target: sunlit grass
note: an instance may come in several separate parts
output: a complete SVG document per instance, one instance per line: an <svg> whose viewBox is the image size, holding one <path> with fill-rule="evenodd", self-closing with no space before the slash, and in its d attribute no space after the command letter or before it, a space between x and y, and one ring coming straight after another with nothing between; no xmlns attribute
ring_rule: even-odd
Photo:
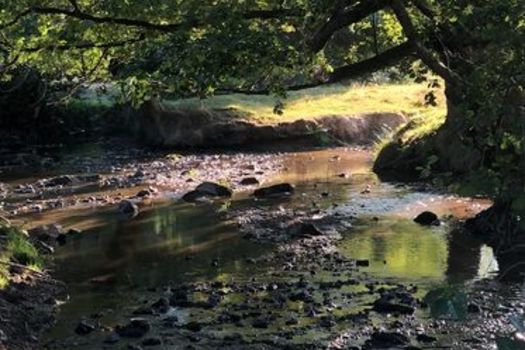
<svg viewBox="0 0 525 350"><path fill-rule="evenodd" d="M0 223L0 263L0 289L4 288L8 283L9 279L8 280L9 275L8 271L9 263L14 263L26 266L31 269L38 270L42 268L42 260L36 248L32 245L24 234L18 229L9 225Z"/></svg>
<svg viewBox="0 0 525 350"><path fill-rule="evenodd" d="M166 105L171 108L188 109L202 108L210 110L233 110L237 111L251 121L263 124L267 124L319 117L329 115L348 115L377 112L400 112L410 117L415 117L430 114L445 114L444 94L441 90L437 92L438 105L434 107L426 106L424 102L424 97L428 90L427 86L423 84L382 84L378 85L353 85L349 86L337 85L308 89L289 93L288 98L284 100L285 106L284 112L281 116L273 112L276 101L275 97L269 96L235 94L211 97L207 99L201 100L195 98L176 101L166 101Z"/></svg>

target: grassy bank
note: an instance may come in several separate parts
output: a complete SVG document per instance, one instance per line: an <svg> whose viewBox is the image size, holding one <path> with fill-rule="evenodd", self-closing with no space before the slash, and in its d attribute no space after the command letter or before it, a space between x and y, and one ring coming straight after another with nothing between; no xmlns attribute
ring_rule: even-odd
<svg viewBox="0 0 525 350"><path fill-rule="evenodd" d="M267 124L313 118L328 115L343 115L379 112L401 112L412 118L423 118L427 115L436 116L445 114L445 101L443 91L438 91L437 96L438 105L434 107L425 105L424 97L428 90L427 86L423 84L383 84L379 85L354 85L350 86L336 85L308 89L289 93L288 98L283 101L285 105L284 113L280 115L274 113L275 97L268 96L235 94L216 96L203 100L194 98L177 101L167 101L166 106L181 109L189 109L202 108L214 110L236 110L248 120L263 124Z"/></svg>
<svg viewBox="0 0 525 350"><path fill-rule="evenodd" d="M42 260L37 250L29 241L26 235L19 229L5 222L0 221L0 289L4 288L9 283L9 268L11 264L18 264L32 269L39 270L42 266Z"/></svg>

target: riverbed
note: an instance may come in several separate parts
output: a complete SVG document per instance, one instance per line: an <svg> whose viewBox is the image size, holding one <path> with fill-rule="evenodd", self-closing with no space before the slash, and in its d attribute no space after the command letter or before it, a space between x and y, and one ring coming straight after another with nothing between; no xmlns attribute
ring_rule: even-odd
<svg viewBox="0 0 525 350"><path fill-rule="evenodd" d="M17 218L32 224L58 223L66 229L80 230L54 253L53 276L67 284L69 297L60 301L56 325L46 335L45 347L51 349L136 349L143 347L158 349L245 348L344 348L349 349L378 348L381 341L389 348L423 348L436 347L494 349L494 339L512 331L505 317L518 310L515 303L507 306L509 310L496 318L493 314L471 313L463 323L434 321L422 300L428 291L441 287L458 286L472 292L472 306L479 294L494 295L496 305L505 294L499 290L513 291L509 300L520 302L518 286L507 287L497 283L498 264L490 247L456 229L458 222L474 215L491 204L485 199L463 198L434 191L426 187L383 183L371 171L373 156L370 150L345 147L321 150L231 155L229 159L211 158L216 174L201 171L183 185L162 179L155 196L140 201L140 213L134 218L122 217L113 204L152 183L145 180L128 187L106 188L107 202L94 203L78 201L70 207L25 213ZM235 193L232 199L191 204L180 201L182 194L200 181L234 174ZM298 218L302 220L321 220L327 236L294 238L287 235L288 221ZM294 194L283 198L259 200L250 195L254 188L284 182L295 185ZM376 301L386 293L397 293L411 309L407 312L373 310ZM147 323L147 333L131 338L121 331L132 317ZM440 217L442 225L424 227L412 221L421 211L432 211ZM238 186L239 178L257 176L262 184L250 187ZM463 334L464 327L489 317L493 317L470 334ZM101 189L96 186L82 189L82 198L97 197ZM89 331L78 335L78 324L89 325ZM171 170L187 177L187 167ZM149 159L139 167L142 171L155 160ZM264 170L258 169L263 161L269 161Z"/></svg>

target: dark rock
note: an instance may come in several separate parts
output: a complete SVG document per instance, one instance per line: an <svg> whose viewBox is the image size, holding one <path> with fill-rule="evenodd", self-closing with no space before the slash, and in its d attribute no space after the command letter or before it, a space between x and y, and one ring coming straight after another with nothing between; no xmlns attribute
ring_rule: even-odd
<svg viewBox="0 0 525 350"><path fill-rule="evenodd" d="M147 307L140 307L136 309L131 313L134 315L151 315L154 313L152 309L153 308Z"/></svg>
<svg viewBox="0 0 525 350"><path fill-rule="evenodd" d="M385 298L380 298L374 302L372 310L373 310L379 313L390 313L409 314L413 314L415 311L415 307L405 304L392 302L384 299Z"/></svg>
<svg viewBox="0 0 525 350"><path fill-rule="evenodd" d="M202 328L203 328L201 324L197 322L188 322L184 327L189 330L193 332L198 332L202 330Z"/></svg>
<svg viewBox="0 0 525 350"><path fill-rule="evenodd" d="M76 327L74 332L80 335L85 335L89 334L95 330L96 328L96 326L86 321L81 321Z"/></svg>
<svg viewBox="0 0 525 350"><path fill-rule="evenodd" d="M257 328L268 328L271 322L271 320L270 318L265 316L261 316L253 320L252 325L252 327Z"/></svg>
<svg viewBox="0 0 525 350"><path fill-rule="evenodd" d="M253 185L258 185L261 183L256 179L258 178L252 177L246 177L248 178L244 178L240 181L240 185L246 186Z"/></svg>
<svg viewBox="0 0 525 350"><path fill-rule="evenodd" d="M62 233L63 235L63 230L61 226L56 224L47 225L39 226L29 230L28 232L30 236L34 237L40 241L53 244Z"/></svg>
<svg viewBox="0 0 525 350"><path fill-rule="evenodd" d="M79 235L83 232L81 230L73 228L72 228L68 230L67 235L72 236Z"/></svg>
<svg viewBox="0 0 525 350"><path fill-rule="evenodd" d="M356 266L361 267L368 267L370 265L369 260L356 260Z"/></svg>
<svg viewBox="0 0 525 350"><path fill-rule="evenodd" d="M374 332L369 340L366 341L365 345L365 349L384 349L395 348L409 344L409 339L405 335L398 333L394 332L390 333L386 332Z"/></svg>
<svg viewBox="0 0 525 350"><path fill-rule="evenodd" d="M162 343L161 339L157 338L147 338L143 340L142 343L143 346L157 346L162 344Z"/></svg>
<svg viewBox="0 0 525 350"><path fill-rule="evenodd" d="M106 344L114 344L120 341L120 337L117 333L113 332L105 338L103 342Z"/></svg>
<svg viewBox="0 0 525 350"><path fill-rule="evenodd" d="M117 334L122 337L135 338L139 338L143 336L149 332L151 328L151 326L148 320L141 318L132 318L129 323L123 326L117 326L115 330L116 330Z"/></svg>
<svg viewBox="0 0 525 350"><path fill-rule="evenodd" d="M469 303L467 309L469 313L480 313L481 311L481 307L478 305L473 303Z"/></svg>
<svg viewBox="0 0 525 350"><path fill-rule="evenodd" d="M292 301L301 301L305 302L310 303L314 301L313 296L307 291L301 291L294 294L290 295L289 299Z"/></svg>
<svg viewBox="0 0 525 350"><path fill-rule="evenodd" d="M283 184L279 184L267 187L262 188L255 190L253 194L254 196L259 198L276 196L289 195L294 193L294 188L291 184L285 183L281 183Z"/></svg>
<svg viewBox="0 0 525 350"><path fill-rule="evenodd" d="M298 224L293 224L289 227L291 235L298 237L305 237L320 236L324 234L315 224L311 223L296 223Z"/></svg>
<svg viewBox="0 0 525 350"><path fill-rule="evenodd" d="M129 216L134 217L138 215L139 214L139 210L138 206L134 203L128 200L122 200L119 204L118 208L121 213Z"/></svg>
<svg viewBox="0 0 525 350"><path fill-rule="evenodd" d="M152 304L151 308L157 312L160 313L167 313L169 309L169 300L166 298L163 297L159 299L159 300Z"/></svg>
<svg viewBox="0 0 525 350"><path fill-rule="evenodd" d="M440 223L439 219L436 214L429 211L425 211L421 213L413 220L417 223L424 226L429 226L434 225L438 226Z"/></svg>
<svg viewBox="0 0 525 350"><path fill-rule="evenodd" d="M136 195L138 197L146 197L151 195L150 191L148 190L143 190L139 191Z"/></svg>
<svg viewBox="0 0 525 350"><path fill-rule="evenodd" d="M49 179L43 182L44 186L49 187L53 187L61 185L62 186L72 184L74 181L73 177L68 175L63 175L65 176L61 176Z"/></svg>
<svg viewBox="0 0 525 350"><path fill-rule="evenodd" d="M67 241L67 235L62 233L57 236L56 240L59 245L65 245Z"/></svg>
<svg viewBox="0 0 525 350"><path fill-rule="evenodd" d="M418 334L416 338L417 340L418 341L424 343L431 343L437 341L437 338L430 336L426 334Z"/></svg>
<svg viewBox="0 0 525 350"><path fill-rule="evenodd" d="M218 183L208 182L203 182L194 189L197 191L203 193L208 196L213 197L231 197L233 193L232 190L222 185L216 184Z"/></svg>
<svg viewBox="0 0 525 350"><path fill-rule="evenodd" d="M183 195L182 199L187 202L193 202L197 201L202 198L206 197L207 196L203 193L195 190L188 192L187 193Z"/></svg>

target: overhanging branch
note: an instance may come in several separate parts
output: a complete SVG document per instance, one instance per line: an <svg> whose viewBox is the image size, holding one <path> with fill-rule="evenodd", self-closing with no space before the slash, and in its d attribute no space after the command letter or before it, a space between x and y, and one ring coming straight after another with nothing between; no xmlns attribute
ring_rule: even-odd
<svg viewBox="0 0 525 350"><path fill-rule="evenodd" d="M362 1L348 9L336 11L328 21L321 26L309 41L309 46L313 52L318 52L323 48L335 32L354 23L356 23L364 19L368 16L388 6L390 0L371 0L367 1Z"/></svg>
<svg viewBox="0 0 525 350"><path fill-rule="evenodd" d="M415 53L413 45L409 42L406 42L387 50L371 58L355 63L337 68L330 74L328 78L322 81L315 82L304 84L289 86L284 89L287 91L294 91L337 83L342 81L359 77L394 65L403 59L411 56ZM232 89L222 89L216 94L240 93L250 95L269 95L273 91L266 89L254 90Z"/></svg>
<svg viewBox="0 0 525 350"><path fill-rule="evenodd" d="M172 32L183 27L191 28L201 26L206 24L206 20L193 18L184 22L161 24L139 19L111 16L98 16L81 11L76 2L77 1L70 1L74 9L67 9L54 7L38 6L31 7L19 13L10 21L1 26L1 30L16 24L22 19L33 14L44 15L62 15L80 20L91 21L98 24L111 24L123 26L133 27L162 32ZM276 19L300 16L303 12L298 9L271 9L269 10L255 10L247 11L241 14L241 18L249 20L252 19Z"/></svg>

